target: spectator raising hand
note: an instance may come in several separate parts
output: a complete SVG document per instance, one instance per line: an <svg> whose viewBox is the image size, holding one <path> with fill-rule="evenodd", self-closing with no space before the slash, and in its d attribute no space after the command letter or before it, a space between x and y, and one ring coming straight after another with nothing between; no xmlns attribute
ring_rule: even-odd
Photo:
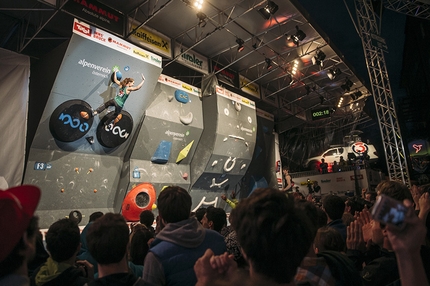
<svg viewBox="0 0 430 286"><path fill-rule="evenodd" d="M424 243L424 239L427 231L423 221L414 214L412 204L409 200L404 200L403 202L406 207L410 208L410 212L407 212L405 220L406 226L401 230L392 225L388 225L386 227L388 238L396 255L400 277L403 286L423 285L429 285L425 272L423 264L420 258L420 252L421 244Z"/></svg>
<svg viewBox="0 0 430 286"><path fill-rule="evenodd" d="M361 225L363 239L366 244L368 244L372 237L372 220L371 215L367 208L364 208L359 214L357 220L358 220L360 225Z"/></svg>
<svg viewBox="0 0 430 286"><path fill-rule="evenodd" d="M361 252L365 252L366 248L365 241L363 237L363 234L362 227L359 221L355 220L355 221L351 222L349 226L347 228L347 239L346 241L347 249L355 250L359 250Z"/></svg>

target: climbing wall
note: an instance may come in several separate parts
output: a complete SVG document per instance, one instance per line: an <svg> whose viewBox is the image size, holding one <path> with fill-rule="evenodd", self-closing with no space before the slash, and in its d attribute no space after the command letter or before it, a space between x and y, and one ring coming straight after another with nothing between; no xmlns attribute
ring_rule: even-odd
<svg viewBox="0 0 430 286"><path fill-rule="evenodd" d="M148 192L133 192L134 188L140 188L142 183L149 182L158 194L164 186L176 185L188 190L190 186L190 182L193 175L190 169L190 163L203 131L203 120L202 103L199 97L200 89L164 75L160 75L154 91L155 100L147 109L136 143L130 158L130 169L128 175L130 179L127 196L141 195L140 200L135 204L127 199L123 207L123 214L130 220L134 220L132 216L128 218L127 213L132 212L135 208L150 209L151 198Z"/></svg>
<svg viewBox="0 0 430 286"><path fill-rule="evenodd" d="M40 218L40 227L47 227L55 221L69 214L70 210L80 210L85 217L95 211L119 211L129 180L121 180L128 165L124 163L128 158L139 131L138 127L143 120L144 112L157 96L153 92L161 71L161 57L141 49L108 33L79 21L75 20L73 27L73 33L56 78L30 150L29 158L23 183L38 185L43 190L37 213ZM113 114L109 109L94 117L83 118L81 111L91 114L91 110L114 97L118 91L118 86L111 81L115 70L120 78L134 78L136 87L142 80L141 73L145 75L145 82L140 90L132 92L127 100L121 113L122 119L113 126L108 118ZM84 217L83 224L88 221Z"/></svg>
<svg viewBox="0 0 430 286"><path fill-rule="evenodd" d="M206 202L211 202L216 205L220 195L233 188L242 178L246 172L252 159L256 141L256 129L257 125L255 103L246 98L240 96L218 86L216 95L203 98L204 130L194 156L191 162L191 188L190 193L193 199L193 210Z"/></svg>

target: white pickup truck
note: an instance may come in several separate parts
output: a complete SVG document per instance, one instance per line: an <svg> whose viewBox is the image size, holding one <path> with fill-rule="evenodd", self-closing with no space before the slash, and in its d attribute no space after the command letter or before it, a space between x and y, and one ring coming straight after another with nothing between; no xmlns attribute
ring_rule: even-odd
<svg viewBox="0 0 430 286"><path fill-rule="evenodd" d="M304 166L313 169L318 168L319 164L321 163L321 159L324 159L329 166L330 169L332 165L335 160L338 164L339 163L341 155L346 162L348 159L348 153L354 154L357 158L358 157L367 153L368 156L367 161L374 161L378 159L378 156L375 148L372 144L368 144L361 142L356 142L352 144L348 147L333 147L323 152L321 155L309 158L305 162Z"/></svg>

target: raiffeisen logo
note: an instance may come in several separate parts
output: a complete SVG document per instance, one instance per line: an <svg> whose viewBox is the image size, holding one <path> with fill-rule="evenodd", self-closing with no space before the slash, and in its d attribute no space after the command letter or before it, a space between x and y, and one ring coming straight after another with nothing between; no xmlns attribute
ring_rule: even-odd
<svg viewBox="0 0 430 286"><path fill-rule="evenodd" d="M138 55L146 59L149 59L149 54L143 52L135 49L133 49L133 53Z"/></svg>
<svg viewBox="0 0 430 286"><path fill-rule="evenodd" d="M201 69L203 62L203 61L198 59L195 55L196 54L192 54L184 53L184 50L182 49L181 48L181 53L183 53L180 57L187 61L188 61L200 67Z"/></svg>
<svg viewBox="0 0 430 286"><path fill-rule="evenodd" d="M86 59L80 59L78 62L78 64L85 68L89 68L102 72L106 74L110 74L111 73L111 69L107 67L100 66L96 64L91 63L86 61Z"/></svg>
<svg viewBox="0 0 430 286"><path fill-rule="evenodd" d="M187 90L189 91L193 91L193 90L190 86L183 84L182 83L182 87Z"/></svg>
<svg viewBox="0 0 430 286"><path fill-rule="evenodd" d="M148 43L158 47L167 51L169 50L169 45L168 41L165 41L161 39L161 41L152 37L153 36L141 30L138 30L133 32L133 35ZM137 28L135 27L137 26L132 26L133 29Z"/></svg>

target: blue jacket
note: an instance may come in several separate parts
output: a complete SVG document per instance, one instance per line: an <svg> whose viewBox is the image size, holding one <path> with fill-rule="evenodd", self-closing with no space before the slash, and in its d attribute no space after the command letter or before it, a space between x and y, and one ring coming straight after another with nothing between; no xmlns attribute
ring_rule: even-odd
<svg viewBox="0 0 430 286"><path fill-rule="evenodd" d="M193 268L195 263L205 252L209 248L217 255L223 254L226 250L224 239L220 234L212 230L204 229L198 221L194 218L189 219L174 223L170 223L166 225L153 242L144 263L144 268L143 279L151 285L179 285L183 286L190 285L195 285L197 281Z"/></svg>

